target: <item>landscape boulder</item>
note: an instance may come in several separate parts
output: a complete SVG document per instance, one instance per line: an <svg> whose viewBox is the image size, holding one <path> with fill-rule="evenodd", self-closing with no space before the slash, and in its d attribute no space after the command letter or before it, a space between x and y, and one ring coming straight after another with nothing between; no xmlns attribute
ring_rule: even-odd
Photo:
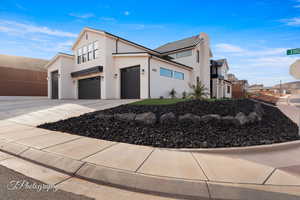
<svg viewBox="0 0 300 200"><path fill-rule="evenodd" d="M188 113L184 115L180 115L178 118L178 121L181 122L190 122L197 123L201 121L201 117L200 116L189 113Z"/></svg>
<svg viewBox="0 0 300 200"><path fill-rule="evenodd" d="M152 124L156 123L157 120L155 114L151 112L147 112L145 113L137 114L135 118L136 121L141 122L145 124Z"/></svg>
<svg viewBox="0 0 300 200"><path fill-rule="evenodd" d="M265 113L263 108L261 104L262 103L256 103L254 106L254 112L255 112L262 118Z"/></svg>
<svg viewBox="0 0 300 200"><path fill-rule="evenodd" d="M166 124L174 122L176 122L176 117L174 113L172 112L168 112L170 113L166 113L160 116L160 120L158 121L162 124Z"/></svg>
<svg viewBox="0 0 300 200"><path fill-rule="evenodd" d="M232 125L239 126L240 124L240 123L235 117L229 116L224 116L223 118L222 116L220 122L225 125Z"/></svg>
<svg viewBox="0 0 300 200"><path fill-rule="evenodd" d="M248 116L248 119L250 123L255 123L253 122L261 121L261 117L255 112L251 112Z"/></svg>
<svg viewBox="0 0 300 200"><path fill-rule="evenodd" d="M124 113L120 114L116 114L113 116L117 119L127 121L131 121L135 119L136 115L137 114L131 113Z"/></svg>
<svg viewBox="0 0 300 200"><path fill-rule="evenodd" d="M239 112L235 117L238 121L240 124L241 125L243 125L249 122L248 118L247 117L243 112Z"/></svg>
<svg viewBox="0 0 300 200"><path fill-rule="evenodd" d="M216 121L221 119L220 115L214 114L207 114L209 115L205 115L201 117L201 121L205 122L206 123L212 121Z"/></svg>

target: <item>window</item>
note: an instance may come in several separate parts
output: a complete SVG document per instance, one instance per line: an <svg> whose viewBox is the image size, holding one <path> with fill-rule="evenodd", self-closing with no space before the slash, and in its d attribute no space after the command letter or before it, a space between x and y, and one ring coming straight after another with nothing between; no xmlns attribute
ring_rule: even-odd
<svg viewBox="0 0 300 200"><path fill-rule="evenodd" d="M88 59L89 61L93 59L93 55L92 57L93 51L93 44L89 44L88 47Z"/></svg>
<svg viewBox="0 0 300 200"><path fill-rule="evenodd" d="M82 60L82 49L80 49L82 48L78 49L77 55L78 53L77 58L77 63L80 64L81 64Z"/></svg>
<svg viewBox="0 0 300 200"><path fill-rule="evenodd" d="M169 55L170 57L175 59L178 58L187 57L192 55L192 50L187 50L189 51L184 51L172 54Z"/></svg>
<svg viewBox="0 0 300 200"><path fill-rule="evenodd" d="M82 62L86 62L87 60L87 46L84 46L83 49L83 57Z"/></svg>
<svg viewBox="0 0 300 200"><path fill-rule="evenodd" d="M176 54L176 58L178 58L190 56L192 55L192 50L187 50L189 51L185 51L177 53Z"/></svg>
<svg viewBox="0 0 300 200"><path fill-rule="evenodd" d="M180 72L174 71L174 78L177 79L184 80L184 73Z"/></svg>
<svg viewBox="0 0 300 200"><path fill-rule="evenodd" d="M198 49L197 51L196 56L196 60L198 64L200 61L200 53Z"/></svg>
<svg viewBox="0 0 300 200"><path fill-rule="evenodd" d="M97 58L98 56L98 42L96 41L92 43L91 43L88 45L78 49L77 56L77 63L80 64L85 62L90 61Z"/></svg>
<svg viewBox="0 0 300 200"><path fill-rule="evenodd" d="M227 89L227 93L230 94L230 86L228 84Z"/></svg>
<svg viewBox="0 0 300 200"><path fill-rule="evenodd" d="M162 68L160 68L160 75L163 76L172 78L173 74L173 71L168 69Z"/></svg>
<svg viewBox="0 0 300 200"><path fill-rule="evenodd" d="M94 47L93 52L93 58L95 59L99 57L98 54L98 47L99 49L98 45L98 41L95 41L93 47Z"/></svg>

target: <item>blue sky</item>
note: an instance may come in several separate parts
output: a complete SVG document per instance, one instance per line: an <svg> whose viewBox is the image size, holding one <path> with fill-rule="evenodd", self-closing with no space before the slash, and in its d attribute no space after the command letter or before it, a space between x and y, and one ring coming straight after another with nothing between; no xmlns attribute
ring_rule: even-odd
<svg viewBox="0 0 300 200"><path fill-rule="evenodd" d="M262 0L258 1L234 0L225 0L206 1L199 0L167 1L145 1L139 0L125 1L60 1L0 0L0 54L9 54L51 59L58 51L70 53L70 47L83 27L87 26L104 30L141 44L151 48L155 48L165 43L198 34L204 32L208 33L211 39L211 47L215 58L227 58L230 66L230 71L240 79L247 79L251 84L262 83L268 86L276 84L281 80L285 82L294 80L289 74L289 65L300 56L286 56L286 48L300 48L300 0Z"/></svg>

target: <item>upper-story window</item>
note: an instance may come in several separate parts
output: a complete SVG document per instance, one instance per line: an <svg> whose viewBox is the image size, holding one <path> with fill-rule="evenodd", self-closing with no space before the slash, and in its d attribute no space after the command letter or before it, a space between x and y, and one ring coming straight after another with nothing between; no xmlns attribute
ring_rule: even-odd
<svg viewBox="0 0 300 200"><path fill-rule="evenodd" d="M98 45L98 41L95 41L93 44L93 49L94 47L93 52L93 57L94 59L98 58L98 47L99 49Z"/></svg>
<svg viewBox="0 0 300 200"><path fill-rule="evenodd" d="M77 63L80 64L81 64L82 60L82 48L79 48L77 54L78 54L77 57Z"/></svg>
<svg viewBox="0 0 300 200"><path fill-rule="evenodd" d="M80 64L85 62L90 61L99 57L98 52L98 41L96 41L94 42L89 44L78 49L77 52L77 64Z"/></svg>
<svg viewBox="0 0 300 200"><path fill-rule="evenodd" d="M82 61L83 63L87 61L87 46L84 46L83 49L83 57Z"/></svg>
<svg viewBox="0 0 300 200"><path fill-rule="evenodd" d="M186 50L188 51L177 52L179 53L170 54L169 56L175 59L182 58L183 57L187 57L192 55L192 50Z"/></svg>
<svg viewBox="0 0 300 200"><path fill-rule="evenodd" d="M92 57L93 51L93 44L89 44L88 47L88 59L89 61L93 59L93 55Z"/></svg>
<svg viewBox="0 0 300 200"><path fill-rule="evenodd" d="M200 53L198 49L196 52L196 62L199 63L200 61Z"/></svg>

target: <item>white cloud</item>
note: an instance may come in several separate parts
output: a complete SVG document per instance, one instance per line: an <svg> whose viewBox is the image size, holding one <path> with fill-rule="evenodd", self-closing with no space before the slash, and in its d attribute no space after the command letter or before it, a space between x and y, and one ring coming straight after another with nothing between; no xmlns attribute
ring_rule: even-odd
<svg viewBox="0 0 300 200"><path fill-rule="evenodd" d="M242 60L246 63L248 63L249 66L253 66L258 67L256 66L263 67L285 67L288 69L291 64L295 61L295 59L294 57L282 56L272 56L268 57L262 57L246 59Z"/></svg>
<svg viewBox="0 0 300 200"><path fill-rule="evenodd" d="M0 30L1 32L5 32L9 34L20 34L24 35L26 33L32 33L49 35L53 36L64 37L77 37L77 34L76 34L69 32L62 31L49 28L45 26L39 26L30 24L20 23L15 21L1 20L0 21Z"/></svg>
<svg viewBox="0 0 300 200"><path fill-rule="evenodd" d="M70 16L82 19L86 19L91 18L96 16L92 13L81 14L75 13L69 13Z"/></svg>
<svg viewBox="0 0 300 200"><path fill-rule="evenodd" d="M285 24L285 25L292 26L300 26L300 17L295 17L293 18L286 19L282 19L279 21Z"/></svg>
<svg viewBox="0 0 300 200"><path fill-rule="evenodd" d="M297 0L294 2L299 3L293 7L295 8L300 8L300 0Z"/></svg>
<svg viewBox="0 0 300 200"><path fill-rule="evenodd" d="M221 44L217 44L216 47L218 51L228 53L232 53L245 52L243 51L245 50L240 47L235 45L224 43L219 43Z"/></svg>
<svg viewBox="0 0 300 200"><path fill-rule="evenodd" d="M24 10L28 10L20 4L18 3L15 4L18 9L26 11Z"/></svg>
<svg viewBox="0 0 300 200"><path fill-rule="evenodd" d="M110 22L115 21L116 21L116 19L112 17L101 17L100 19L104 21L112 21Z"/></svg>
<svg viewBox="0 0 300 200"><path fill-rule="evenodd" d="M125 11L124 14L126 16L130 15L130 12L129 11Z"/></svg>
<svg viewBox="0 0 300 200"><path fill-rule="evenodd" d="M235 74L239 79L247 79L250 84L258 83L262 83L266 85L271 86L275 84L280 80L286 81L290 81L294 79L289 75L289 67L296 59L300 59L300 56L287 56L286 53L287 48L280 47L272 48L256 44L254 48L244 47L234 44L221 43L213 46L213 50L215 58L227 58L229 64L230 72Z"/></svg>
<svg viewBox="0 0 300 200"><path fill-rule="evenodd" d="M286 48L260 48L256 50L251 50L240 47L241 46L225 43L222 43L215 45L216 49L216 52L220 53L224 53L229 54L235 56L246 56L250 57L257 56L263 56L280 55L284 54L286 52Z"/></svg>

